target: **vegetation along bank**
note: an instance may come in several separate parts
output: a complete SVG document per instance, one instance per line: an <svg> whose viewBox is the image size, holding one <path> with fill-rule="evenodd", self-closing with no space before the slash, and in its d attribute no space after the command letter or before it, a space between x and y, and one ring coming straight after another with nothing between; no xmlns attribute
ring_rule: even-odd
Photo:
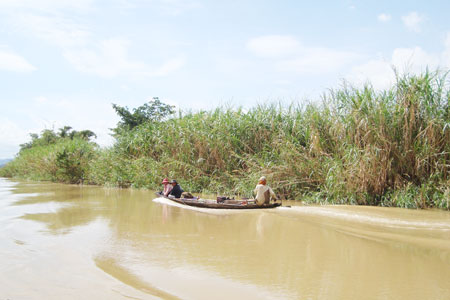
<svg viewBox="0 0 450 300"><path fill-rule="evenodd" d="M360 204L418 208L435 207L450 210L450 101L449 83L445 72L426 72L419 75L398 76L396 84L388 90L376 91L369 85L359 88L346 85L323 96L322 101L304 105L294 104L288 107L275 104L257 106L248 110L223 107L208 111L174 113L174 108L163 103L157 98L135 109L113 105L121 120L113 130L115 145L102 149L90 140L95 134L88 130L77 132L66 126L58 131L44 130L40 135L32 134L32 142L22 145L17 157L0 170L0 176L60 182L157 189L163 177L175 178L189 191L249 196L257 180L262 174L266 175L274 191L284 198L301 200L308 203Z"/></svg>

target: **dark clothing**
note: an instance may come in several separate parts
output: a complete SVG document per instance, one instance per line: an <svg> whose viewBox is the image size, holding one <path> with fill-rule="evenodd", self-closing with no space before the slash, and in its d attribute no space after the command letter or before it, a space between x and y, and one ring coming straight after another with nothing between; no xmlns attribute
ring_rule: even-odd
<svg viewBox="0 0 450 300"><path fill-rule="evenodd" d="M176 198L180 198L182 193L184 192L184 191L179 184L176 184L173 188L169 195L173 195Z"/></svg>

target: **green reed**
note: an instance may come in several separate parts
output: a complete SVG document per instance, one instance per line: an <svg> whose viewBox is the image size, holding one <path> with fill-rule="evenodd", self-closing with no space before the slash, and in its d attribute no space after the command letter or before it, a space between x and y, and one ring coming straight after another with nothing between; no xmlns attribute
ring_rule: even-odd
<svg viewBox="0 0 450 300"><path fill-rule="evenodd" d="M270 183L282 197L313 202L388 205L407 207L448 207L448 186L450 142L449 129L450 116L448 104L449 92L445 74L427 72L421 75L398 77L396 85L387 91L376 91L369 85L359 89L345 84L341 89L328 92L320 104L292 105L287 107L275 104L260 105L248 110L223 107L208 111L185 113L164 122L147 123L117 137L117 142L108 152L109 161L103 163L113 165L122 162L117 171L103 175L102 182L128 186L158 188L160 179L166 176L179 179L186 188L196 192L211 192L237 194L248 197L259 176L266 175ZM415 195L406 205L403 195Z"/></svg>
<svg viewBox="0 0 450 300"><path fill-rule="evenodd" d="M97 146L93 143L81 138L73 139L61 139L52 144L40 145L21 150L14 160L10 162L0 170L0 176L13 177L34 180L45 180L57 182L74 183L80 183L87 182L89 170L89 164L96 158Z"/></svg>
<svg viewBox="0 0 450 300"><path fill-rule="evenodd" d="M398 76L396 84L386 91L376 91L369 84L360 89L347 84L324 95L322 101L301 105L294 104L287 106L276 104L259 105L248 110L240 108L222 107L209 111L183 112L164 121L148 122L115 136L117 142L111 147L94 151L84 175L84 182L125 187L159 188L163 177L176 178L187 191L249 196L259 177L264 174L273 188L281 197L315 203L364 204L416 208L435 207L449 209L450 128L449 85L445 72L426 72L419 75ZM19 157L5 169L27 169L21 173L35 172L33 162L40 156L37 152L35 157L19 164ZM58 178L49 171L35 175L44 179ZM51 157L52 149L41 155ZM56 167L51 164L43 169Z"/></svg>

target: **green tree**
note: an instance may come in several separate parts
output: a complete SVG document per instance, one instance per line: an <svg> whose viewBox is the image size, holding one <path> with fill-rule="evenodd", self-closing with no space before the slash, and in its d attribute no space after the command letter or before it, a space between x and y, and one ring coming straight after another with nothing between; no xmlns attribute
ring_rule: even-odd
<svg viewBox="0 0 450 300"><path fill-rule="evenodd" d="M41 141L41 145L47 145L56 143L57 139L58 141L58 137L57 135L54 131L49 129L46 129L42 131L40 141Z"/></svg>
<svg viewBox="0 0 450 300"><path fill-rule="evenodd" d="M96 134L90 130L84 130L80 131L72 130L72 126L65 126L58 129L57 133L53 130L47 129L43 130L40 135L35 133L30 133L31 141L20 145L20 151L31 148L41 146L45 146L55 144L67 138L71 140L78 138L82 139L89 142L92 137L97 138Z"/></svg>
<svg viewBox="0 0 450 300"><path fill-rule="evenodd" d="M18 145L20 146L20 151L27 149L33 148L32 147L35 142L35 141L39 139L39 135L35 133L31 133L29 134L32 140L29 142L22 144Z"/></svg>
<svg viewBox="0 0 450 300"><path fill-rule="evenodd" d="M91 137L97 138L97 136L93 131L89 130L84 130L77 132L77 134L76 135L83 139L87 141L89 141Z"/></svg>
<svg viewBox="0 0 450 300"><path fill-rule="evenodd" d="M72 127L70 126L65 126L59 129L59 137L63 138L68 137L69 133L72 129Z"/></svg>
<svg viewBox="0 0 450 300"><path fill-rule="evenodd" d="M172 115L174 112L174 106L166 104L160 101L158 97L153 97L149 102L132 110L132 111L127 107L123 107L116 104L112 104L114 109L121 119L118 124L117 128L113 129L116 134L122 130L130 130L146 122L157 122L161 121L166 117Z"/></svg>

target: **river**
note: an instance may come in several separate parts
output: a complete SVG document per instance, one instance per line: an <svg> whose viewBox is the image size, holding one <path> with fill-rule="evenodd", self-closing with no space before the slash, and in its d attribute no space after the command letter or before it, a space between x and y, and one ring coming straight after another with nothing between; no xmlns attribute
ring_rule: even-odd
<svg viewBox="0 0 450 300"><path fill-rule="evenodd" d="M394 208L343 206L302 206L291 201L283 204L292 206L266 210L237 211L185 208L155 196L151 191L16 181L0 178L0 300L33 299L339 299L450 299L450 212L434 210L410 210Z"/></svg>

